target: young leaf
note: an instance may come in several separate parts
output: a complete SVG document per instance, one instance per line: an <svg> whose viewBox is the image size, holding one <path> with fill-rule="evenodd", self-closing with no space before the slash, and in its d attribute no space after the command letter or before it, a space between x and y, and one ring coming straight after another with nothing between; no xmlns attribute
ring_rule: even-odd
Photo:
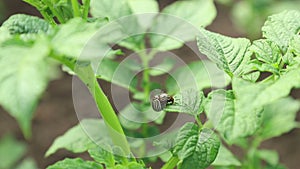
<svg viewBox="0 0 300 169"><path fill-rule="evenodd" d="M84 152L96 146L97 146L97 144L101 143L101 145L110 143L108 130L103 120L91 119L86 119L79 122L81 123L77 125L70 129L62 136L56 138L54 142L51 146L47 151L45 156L49 156L54 153L59 149L64 148L75 153L79 153Z"/></svg>
<svg viewBox="0 0 300 169"><path fill-rule="evenodd" d="M106 151L108 148L108 150L111 148L107 147L106 146L105 151L104 149L100 147L98 147L88 150L89 153L92 158L97 162L101 164L105 164L106 167L113 167L115 164L115 162L113 154L112 155L112 150L110 151Z"/></svg>
<svg viewBox="0 0 300 169"><path fill-rule="evenodd" d="M18 160L20 160L25 153L26 149L26 145L18 141L11 136L7 135L7 136L2 137L0 141L0 157L1 161L0 166L1 169L8 169L13 167Z"/></svg>
<svg viewBox="0 0 300 169"><path fill-rule="evenodd" d="M181 93L174 96L175 103L172 105L166 107L168 108L165 108L165 111L172 112L180 112L190 114L195 116L198 115L203 112L203 104L205 97L204 99L204 94L201 90L201 92L190 89L191 90L186 90L181 92Z"/></svg>
<svg viewBox="0 0 300 169"><path fill-rule="evenodd" d="M206 60L202 60L204 61L200 61L192 62L185 66L179 68L173 73L171 75L167 80L166 83L168 93L176 93L181 91L179 90L184 90L193 88L197 88L197 90L202 90L206 88L210 88L214 87L219 88L225 87L231 81L228 77L228 75L218 68L215 64L210 61Z"/></svg>
<svg viewBox="0 0 300 169"><path fill-rule="evenodd" d="M260 137L263 139L268 139L274 137L279 136L289 131L297 126L297 122L295 120L298 110L299 112L300 106L300 102L292 99L293 98L284 98L276 101L264 107L263 117L263 121L261 129L259 133Z"/></svg>
<svg viewBox="0 0 300 169"><path fill-rule="evenodd" d="M267 81L263 81L259 83L256 84L249 82L243 80L238 78L234 78L232 83L232 87L235 93L236 99L239 100L238 105L241 108L249 109L254 108L259 108L264 106L272 102L288 95L293 87L300 87L300 69L295 69L287 72L281 76L278 80L272 81L271 80Z"/></svg>
<svg viewBox="0 0 300 169"><path fill-rule="evenodd" d="M151 27L150 32L156 33L150 35L150 42L152 47L158 49L156 50L165 51L178 48L182 46L184 42L194 40L198 30L197 28L204 27L210 24L216 15L216 10L214 4L212 0L191 0L189 1L178 1L170 5L163 9L162 14L158 16Z"/></svg>
<svg viewBox="0 0 300 169"><path fill-rule="evenodd" d="M258 79L260 75L260 72L259 71L255 71L253 72L252 72L242 75L242 78L249 81L254 82L256 82Z"/></svg>
<svg viewBox="0 0 300 169"><path fill-rule="evenodd" d="M178 155L179 159L181 160L179 166L180 169L203 169L208 167L215 159L217 155L220 145L220 141L213 131L204 127L199 134L199 130L198 126L192 123L186 123L181 129L178 134L176 141L176 146L173 152Z"/></svg>
<svg viewBox="0 0 300 169"><path fill-rule="evenodd" d="M220 132L227 142L231 143L238 138L250 135L254 133L260 125L260 115L261 109L254 109L248 108L243 109L239 107L239 101L235 97L233 91L216 90L208 94L207 101L205 107L205 111L208 117L212 122L215 128Z"/></svg>
<svg viewBox="0 0 300 169"><path fill-rule="evenodd" d="M250 135L252 134L260 127L262 118L261 117L261 111L264 106L280 98L287 96L290 92L293 87L299 87L300 83L300 73L297 69L289 72L281 76L281 78L273 82L265 81L255 84L238 78L234 78L232 85L234 92L234 96L232 91L217 90L212 92L208 95L208 99L205 108L208 117L212 122L218 131L222 134L226 141L231 142L238 138Z"/></svg>
<svg viewBox="0 0 300 169"><path fill-rule="evenodd" d="M300 18L300 12L295 10L290 10L292 11L285 11L278 14L273 15L269 17L262 28L263 36L268 39L274 42L279 46L281 50L285 51L287 48L290 40L299 32L300 22L297 18Z"/></svg>
<svg viewBox="0 0 300 169"><path fill-rule="evenodd" d="M85 161L79 158L71 159L69 159L67 158L52 165L47 167L47 169L79 169L103 169L103 167L102 165L92 161Z"/></svg>
<svg viewBox="0 0 300 169"><path fill-rule="evenodd" d="M49 53L49 49L48 44L44 39L38 39L32 47L28 47L15 45L11 45L1 48L0 53L0 66L2 70L0 73L0 103L12 116L16 118L25 136L25 137L29 138L31 134L31 120L39 99L46 88L48 83L50 79L49 75L50 65L46 58Z"/></svg>
<svg viewBox="0 0 300 169"><path fill-rule="evenodd" d="M212 164L214 166L241 166L241 165L240 161L236 159L232 153L223 145L221 144L220 148L218 152L218 154L215 160Z"/></svg>
<svg viewBox="0 0 300 169"><path fill-rule="evenodd" d="M233 76L238 76L242 74L246 63L248 62L252 53L249 51L250 43L249 39L241 38L234 38L228 37L215 33L210 32L204 29L200 29L200 33L197 37L197 44L200 52L204 54L211 60L217 64L219 68L225 71L228 75Z"/></svg>
<svg viewBox="0 0 300 169"><path fill-rule="evenodd" d="M2 24L2 27L8 29L11 35L12 34L30 34L47 33L51 33L52 29L51 25L47 22L46 21L35 16L33 16L22 14L15 14L17 15L13 15Z"/></svg>
<svg viewBox="0 0 300 169"><path fill-rule="evenodd" d="M268 40L262 39L261 40L257 40L253 42L252 46L250 48L255 54L257 59L266 63L271 64L279 64L279 62L281 58L281 52L278 46L273 42Z"/></svg>
<svg viewBox="0 0 300 169"><path fill-rule="evenodd" d="M279 64L271 64L262 62L256 59L252 59L254 60L249 61L247 65L244 70L244 75L243 73L242 77L248 75L248 72L254 72L252 71L263 72L270 72L276 75L280 75L281 73L280 74Z"/></svg>

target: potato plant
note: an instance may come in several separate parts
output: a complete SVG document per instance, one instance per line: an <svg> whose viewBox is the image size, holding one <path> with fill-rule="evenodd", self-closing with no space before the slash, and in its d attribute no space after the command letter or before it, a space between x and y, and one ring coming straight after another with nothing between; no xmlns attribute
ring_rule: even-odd
<svg viewBox="0 0 300 169"><path fill-rule="evenodd" d="M110 168L114 169L137 168L152 168L147 164L160 158L164 163L160 168L167 169L177 168L184 169L202 169L212 166L217 169L287 168L279 162L278 153L272 150L260 149L260 144L264 141L281 135L299 126L294 119L300 107L300 101L290 96L291 90L300 88L300 20L300 11L285 11L268 17L262 29L263 38L252 41L246 38L233 38L206 30L204 27L210 24L217 14L212 0L176 1L160 11L156 0L84 0L80 2L76 0L23 0L39 10L43 18L21 14L14 15L4 22L0 29L0 80L0 103L18 122L26 138L31 138L31 120L39 100L50 81L56 77L57 67L61 66L63 70L79 78L89 91L103 119L82 119L80 123L55 140L46 153L46 157L63 148L75 153L88 152L93 160L73 159L67 158L47 167L49 169L65 169L69 168L92 169ZM161 53L181 48L186 42L196 40L199 52L205 55L208 59L192 62L182 66L175 66L175 61L170 57L166 57L153 67L151 63ZM112 106L115 103L109 100L99 84L98 79L104 80L127 89L133 100L118 113ZM150 141L158 152L148 151L145 139L160 135L159 125L163 124L166 113L175 113L188 116L191 120L159 138ZM159 114L151 108L152 94L155 89L160 89L174 97L174 103L166 106ZM163 75L174 69L173 73L168 76L165 83L152 82L153 77ZM128 58L125 63L116 61L121 57L126 59L124 50L137 54L138 60ZM236 157L229 149L233 145L238 146L243 152L243 156ZM150 121L146 123L127 119L122 114ZM152 115L160 116L155 121ZM141 72L141 76L136 76L136 72Z"/></svg>

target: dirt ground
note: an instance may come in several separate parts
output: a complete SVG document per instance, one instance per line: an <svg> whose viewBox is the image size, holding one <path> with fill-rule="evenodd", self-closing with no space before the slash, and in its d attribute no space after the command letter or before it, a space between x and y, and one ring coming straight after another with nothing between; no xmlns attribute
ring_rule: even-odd
<svg viewBox="0 0 300 169"><path fill-rule="evenodd" d="M78 123L78 120L74 110L72 99L72 77L63 73L62 76L57 80L51 82L38 107L33 122L33 135L32 139L28 141L24 140L21 132L15 120L2 109L0 107L0 137L7 133L13 133L19 140L26 141L29 145L28 156L34 157L40 168L44 168L48 165L53 163L66 157L77 157L78 155L69 153L69 152L62 150L59 151L55 154L47 158L44 158L44 154L56 137L62 134L71 127ZM299 161L300 153L300 130L293 130L293 131L282 136L263 143L262 147L277 150L280 154L280 161L291 169L297 169L300 163ZM218 6L218 17L210 27L209 25L209 29L219 33L236 37L239 35L232 25L231 21L229 19L229 10L225 7ZM19 0L5 0L6 17L15 13L24 13L36 15L38 14L36 10ZM164 6L173 0L161 0L160 3ZM299 98L300 98L300 91L293 91L293 96ZM177 50L176 53L185 53L185 51ZM81 154L82 157L88 158L86 154ZM154 169L160 167L153 166ZM298 121L300 116L298 112ZM170 120L172 118L165 118Z"/></svg>

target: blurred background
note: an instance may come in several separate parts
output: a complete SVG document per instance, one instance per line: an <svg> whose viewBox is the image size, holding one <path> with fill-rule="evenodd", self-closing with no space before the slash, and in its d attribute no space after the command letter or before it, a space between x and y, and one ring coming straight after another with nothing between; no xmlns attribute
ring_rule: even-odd
<svg viewBox="0 0 300 169"><path fill-rule="evenodd" d="M78 157L78 154L72 154L64 150L60 150L56 154L44 159L44 154L57 136L61 135L71 127L77 124L78 120L73 107L72 96L72 77L62 72L60 78L50 83L46 92L41 100L32 123L33 123L32 133L33 137L29 140L25 140L15 120L0 107L0 148L5 148L9 151L4 154L0 154L1 163L10 157L14 158L12 162L19 163L28 158L31 164L36 163L38 168L46 168L46 166L66 157ZM268 15L288 9L296 8L299 10L300 4L300 0L234 0L216 0L216 4L218 15L212 24L207 29L232 37L245 36L253 40L261 36L260 29L265 20ZM295 169L299 168L300 146L300 130L293 130L291 132L263 143L262 147L277 150L280 155L280 161L291 169ZM10 16L17 13L23 13L33 15L40 16L37 10L20 0L0 0L0 24ZM161 8L175 1L173 0L158 0ZM292 97L300 99L300 92L295 90L292 93ZM181 53L186 54L185 48L174 51L178 56ZM80 154L81 157L88 158L87 154ZM104 85L109 86L109 84L101 81ZM300 120L299 112L296 120ZM9 148L17 148L18 149L13 151Z"/></svg>

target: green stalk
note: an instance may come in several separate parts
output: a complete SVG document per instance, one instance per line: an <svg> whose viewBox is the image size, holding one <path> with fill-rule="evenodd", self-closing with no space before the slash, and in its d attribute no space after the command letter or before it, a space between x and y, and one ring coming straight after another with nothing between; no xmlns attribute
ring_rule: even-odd
<svg viewBox="0 0 300 169"><path fill-rule="evenodd" d="M72 7L73 11L73 16L76 17L81 17L81 13L80 13L78 0L71 0Z"/></svg>
<svg viewBox="0 0 300 169"><path fill-rule="evenodd" d="M142 61L143 69L144 67L143 74L143 80L142 84L143 83L145 98L144 97L144 102L147 102L150 94L150 77L149 70L148 66L149 68L149 64L148 61L149 63L148 57L146 53L144 53L140 54L140 56Z"/></svg>
<svg viewBox="0 0 300 169"><path fill-rule="evenodd" d="M167 163L164 164L161 169L174 169L179 161L179 158L176 156L172 156Z"/></svg>
<svg viewBox="0 0 300 169"><path fill-rule="evenodd" d="M53 17L50 16L45 10L45 6L43 6L44 4L36 2L38 1L23 0L25 2L31 5L32 6L33 6L40 12L44 19L52 25L55 26L53 25L57 25L53 18Z"/></svg>
<svg viewBox="0 0 300 169"><path fill-rule="evenodd" d="M57 60L61 63L67 66L78 75L78 76L82 81L88 88L94 99L100 113L105 123L109 130L109 133L114 144L119 147L122 148L125 154L128 155L130 154L130 150L129 145L124 132L118 118L105 94L102 90L97 81L97 79L93 70L90 64L76 64L76 61L73 59L69 59L62 56L59 56L53 53L51 53L51 57Z"/></svg>
<svg viewBox="0 0 300 169"><path fill-rule="evenodd" d="M57 25L57 24L53 18L54 17L49 16L47 12L43 11L40 11L40 12L44 19L48 22L53 26Z"/></svg>
<svg viewBox="0 0 300 169"><path fill-rule="evenodd" d="M250 145L246 150L246 158L244 162L243 161L243 166L246 166L247 168L248 169L252 169L261 168L259 159L257 159L256 155L255 157L255 152L256 152L258 148L261 143L261 139L259 137L255 137L257 138L253 138L255 139L251 141Z"/></svg>
<svg viewBox="0 0 300 169"><path fill-rule="evenodd" d="M203 125L199 117L199 115L195 115L194 117L199 127L199 130L202 130L203 126Z"/></svg>
<svg viewBox="0 0 300 169"><path fill-rule="evenodd" d="M97 81L95 74L90 65L86 66L78 66L75 68L75 72L88 88L94 99L98 108L103 119L110 131L111 138L114 144L122 148L125 154L128 155L130 154L130 149L127 140L118 118L105 94L100 87Z"/></svg>
<svg viewBox="0 0 300 169"><path fill-rule="evenodd" d="M150 95L151 86L150 77L149 70L150 72L149 66L149 62L153 57L156 53L157 52L152 50L149 54L146 53L146 49L143 53L140 53L140 57L142 61L143 69L144 67L143 76L143 81L144 93L145 97L144 99L144 103L147 103L149 101L148 99Z"/></svg>
<svg viewBox="0 0 300 169"><path fill-rule="evenodd" d="M65 23L66 22L64 18L54 7L52 3L48 0L42 0L43 3L48 7L49 7L49 8L53 14L55 17L56 15L56 17L60 23Z"/></svg>
<svg viewBox="0 0 300 169"><path fill-rule="evenodd" d="M82 18L85 20L87 20L89 12L90 6L90 0L85 0L83 1L83 5L84 9L83 7L83 13Z"/></svg>

